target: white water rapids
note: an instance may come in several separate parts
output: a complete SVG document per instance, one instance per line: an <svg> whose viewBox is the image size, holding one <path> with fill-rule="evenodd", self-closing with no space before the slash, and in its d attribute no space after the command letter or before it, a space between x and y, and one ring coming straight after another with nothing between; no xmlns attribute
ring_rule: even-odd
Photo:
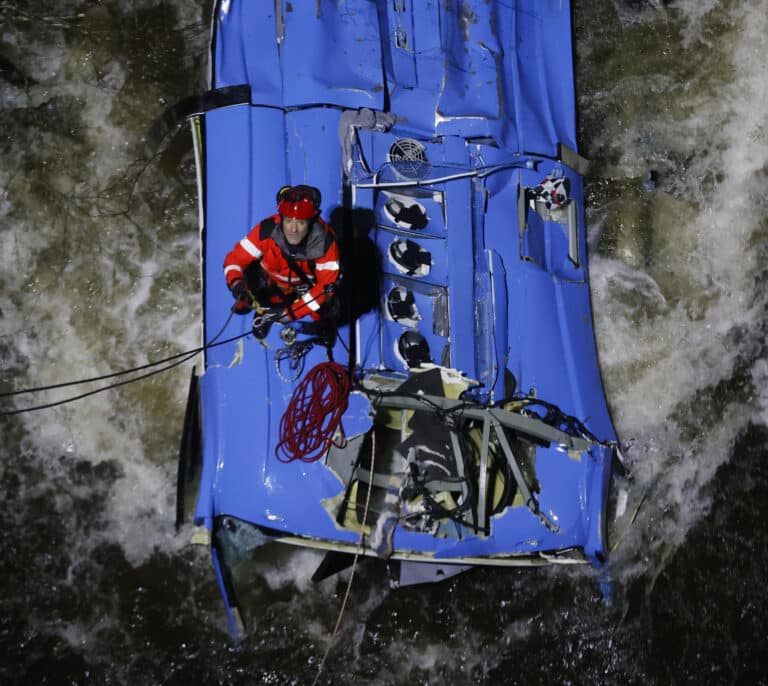
<svg viewBox="0 0 768 686"><path fill-rule="evenodd" d="M613 573L624 585L651 598L656 581L717 504L717 475L750 425L768 425L768 364L765 353L768 123L768 6L764 0L648 2L574 2L581 152L594 161L588 184L591 281L598 347L609 404L637 487L649 491L635 526L616 551ZM186 131L149 158L142 141L152 121L169 104L204 87L209 8L178 0L38 1L23 10L0 1L0 392L64 382L132 367L199 345L198 223L192 150ZM309 581L319 556L304 551L280 553L277 566L255 566L252 599L259 607L251 648L229 647L223 612L207 558L188 551L188 531L173 532L176 460L189 372L188 366L60 407L0 418L0 482L5 493L3 652L11 656L0 678L5 683L46 683L39 675L66 674L72 683L193 683L303 683L311 679L336 617L342 589L329 580L315 590ZM639 655L625 650L631 643L582 574L492 570L431 588L393 593L377 574L363 572L328 670L328 683L478 683L516 683L522 668L528 683L656 680L653 648ZM95 387L89 386L3 400L0 410L51 402ZM654 632L631 601L623 611L629 626L654 646ZM723 660L717 664L735 679L744 672ZM683 673L700 680L705 672L688 665Z"/></svg>

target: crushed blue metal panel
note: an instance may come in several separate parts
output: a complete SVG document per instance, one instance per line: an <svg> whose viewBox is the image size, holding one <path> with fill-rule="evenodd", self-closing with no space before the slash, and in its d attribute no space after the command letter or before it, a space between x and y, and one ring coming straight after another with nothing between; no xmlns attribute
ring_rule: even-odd
<svg viewBox="0 0 768 686"><path fill-rule="evenodd" d="M220 2L215 17L213 80L217 87L250 83L253 103L285 108L324 104L348 108L384 108L386 88L391 110L399 116L405 129L471 138L489 137L508 150L555 155L559 141L576 150L569 5L553 1L526 0L514 3L486 2L443 2L400 0L378 3L362 0L318 4L315 0L270 3Z"/></svg>
<svg viewBox="0 0 768 686"><path fill-rule="evenodd" d="M197 516L208 524L219 515L232 515L257 527L346 551L358 544L361 531L338 520L361 456L370 447L377 397L434 365L470 381L462 397L471 405L502 407L511 393L544 399L587 427L591 447L569 450L555 441L518 440L513 447L536 504L510 500L481 517L444 521L431 533L397 524L391 543L396 554L440 560L549 554L578 548L598 565L604 552L603 517L614 433L602 389L592 328L582 181L576 172L555 159L559 142L576 149L569 2L550 0L431 2L350 0L330 3L221 0L214 13L213 87L250 84L253 102L204 114L205 235L203 267L206 339L218 332L232 303L220 269L225 255L254 224L275 211L275 192L281 185L307 183L321 188L325 218L344 206L369 222L343 250L369 249L366 270L380 275L372 307L342 329L331 355L355 368L357 380L369 383L370 399L360 389L343 422L350 441L326 462L284 464L274 455L280 420L299 381L281 374L277 353L285 347L275 326L262 345L251 338L209 349L201 385L205 469ZM571 200L564 212L542 212L532 191L550 173L569 179ZM370 108L394 125L339 133L339 125L348 109ZM376 420L396 423L403 455L388 455L392 463L415 458L407 453L409 412ZM488 461L505 459L500 448L481 448L476 424L459 449L472 442ZM329 357L326 350L316 344L301 361L305 372ZM234 316L221 338L247 333L251 319ZM426 364L409 365L409 349ZM438 414L449 424L462 418ZM485 493L490 506L498 494Z"/></svg>
<svg viewBox="0 0 768 686"><path fill-rule="evenodd" d="M319 3L315 0L296 0L281 2L233 2L219 2L214 43L214 82L221 85L252 84L252 104L280 107L298 107L314 104L328 104L347 108L369 107L383 109L384 87L376 5L366 0Z"/></svg>
<svg viewBox="0 0 768 686"><path fill-rule="evenodd" d="M381 68L381 52L375 4L367 0L317 3L313 0L300 0L280 3L284 9L285 36L280 45L285 96L284 103L287 107L300 106L310 103L327 103L349 108L368 107L382 110L384 102L383 74Z"/></svg>
<svg viewBox="0 0 768 686"><path fill-rule="evenodd" d="M274 2L244 2L224 0L217 3L214 18L211 62L213 83L218 87L243 84L251 84L253 104L281 106L283 101L282 73L278 40L279 28Z"/></svg>

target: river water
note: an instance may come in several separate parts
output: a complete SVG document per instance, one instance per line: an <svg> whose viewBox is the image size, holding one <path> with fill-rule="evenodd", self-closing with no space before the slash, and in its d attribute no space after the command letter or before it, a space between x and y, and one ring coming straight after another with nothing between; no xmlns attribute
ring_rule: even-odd
<svg viewBox="0 0 768 686"><path fill-rule="evenodd" d="M638 493L646 494L635 525L618 543L609 569L617 587L612 602L605 602L594 574L585 570L478 570L433 587L391 591L380 568L361 565L320 682L337 684L552 683L593 684L768 683L768 595L765 590L768 541L761 515L768 515L768 362L765 349L768 125L768 0L575 0L574 10L581 152L594 161L587 185L592 288L600 357L609 401ZM146 131L165 106L205 87L209 7L180 0L31 0L24 4L0 0L0 392L64 382L133 367L198 345L200 312L194 161L186 131L151 156L143 144ZM0 684L311 684L340 609L346 578L309 583L319 556L307 551L284 551L252 571L253 628L244 644L232 644L208 556L188 545L190 530L173 531L176 454L191 363L163 374L61 406L0 417L0 541ZM90 385L1 399L0 412L49 403L96 388Z"/></svg>

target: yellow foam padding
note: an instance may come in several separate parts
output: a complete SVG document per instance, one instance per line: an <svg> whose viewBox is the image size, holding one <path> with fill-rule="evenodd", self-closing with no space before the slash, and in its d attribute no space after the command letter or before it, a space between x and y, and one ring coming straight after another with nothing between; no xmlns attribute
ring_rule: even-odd
<svg viewBox="0 0 768 686"><path fill-rule="evenodd" d="M524 401L518 401L511 401L506 403L501 407L506 411L516 413L520 412L528 403Z"/></svg>
<svg viewBox="0 0 768 686"><path fill-rule="evenodd" d="M477 382L464 376L457 370L432 364L424 364L419 368L415 368L410 371L416 374L430 371L438 367L440 372L444 395L448 399L458 400L460 395L471 386L477 384Z"/></svg>
<svg viewBox="0 0 768 686"><path fill-rule="evenodd" d="M452 494L446 491L443 491L436 494L432 499L445 509L449 511L453 510L457 507L457 503Z"/></svg>
<svg viewBox="0 0 768 686"><path fill-rule="evenodd" d="M457 379L443 375L442 377L444 394L447 399L458 400L463 392L467 390L468 384L461 379Z"/></svg>
<svg viewBox="0 0 768 686"><path fill-rule="evenodd" d="M372 530L370 525L362 525L357 515L357 499L358 489L360 482L356 480L351 484L347 507L345 512L344 527L351 530L364 533L369 536Z"/></svg>
<svg viewBox="0 0 768 686"><path fill-rule="evenodd" d="M577 450L568 450L567 452L569 459L573 460L577 462L580 462L582 458L582 452Z"/></svg>
<svg viewBox="0 0 768 686"><path fill-rule="evenodd" d="M350 496L347 505L343 522L339 527L360 533L363 529L357 515L356 501L359 482L355 479L350 488ZM339 494L321 501L322 505L333 519L337 521L338 512L345 498L345 494L343 490ZM371 532L371 526L367 524L364 528L364 533L369 536Z"/></svg>
<svg viewBox="0 0 768 686"><path fill-rule="evenodd" d="M193 530L190 543L193 545L200 545L209 546L211 543L211 532L205 526L196 526Z"/></svg>
<svg viewBox="0 0 768 686"><path fill-rule="evenodd" d="M393 430L399 432L401 431L401 411L393 408L380 408L377 412L374 420L376 425L385 427ZM413 416L414 410L405 410L405 425L407 430L408 424Z"/></svg>

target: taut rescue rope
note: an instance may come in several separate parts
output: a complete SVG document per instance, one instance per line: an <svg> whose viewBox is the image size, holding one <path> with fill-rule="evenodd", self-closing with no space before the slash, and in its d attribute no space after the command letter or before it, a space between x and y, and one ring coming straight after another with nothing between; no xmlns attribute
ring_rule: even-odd
<svg viewBox="0 0 768 686"><path fill-rule="evenodd" d="M370 501L373 485L373 479L371 478L368 485L362 520L360 537L357 548L354 555L350 576L346 588L345 593L336 623L320 664L312 686L316 686L318 683L330 650L338 633L350 594L353 581L359 556L364 546L365 532L365 525L369 509ZM370 473L373 474L375 467L375 430L371 432L371 456Z"/></svg>

